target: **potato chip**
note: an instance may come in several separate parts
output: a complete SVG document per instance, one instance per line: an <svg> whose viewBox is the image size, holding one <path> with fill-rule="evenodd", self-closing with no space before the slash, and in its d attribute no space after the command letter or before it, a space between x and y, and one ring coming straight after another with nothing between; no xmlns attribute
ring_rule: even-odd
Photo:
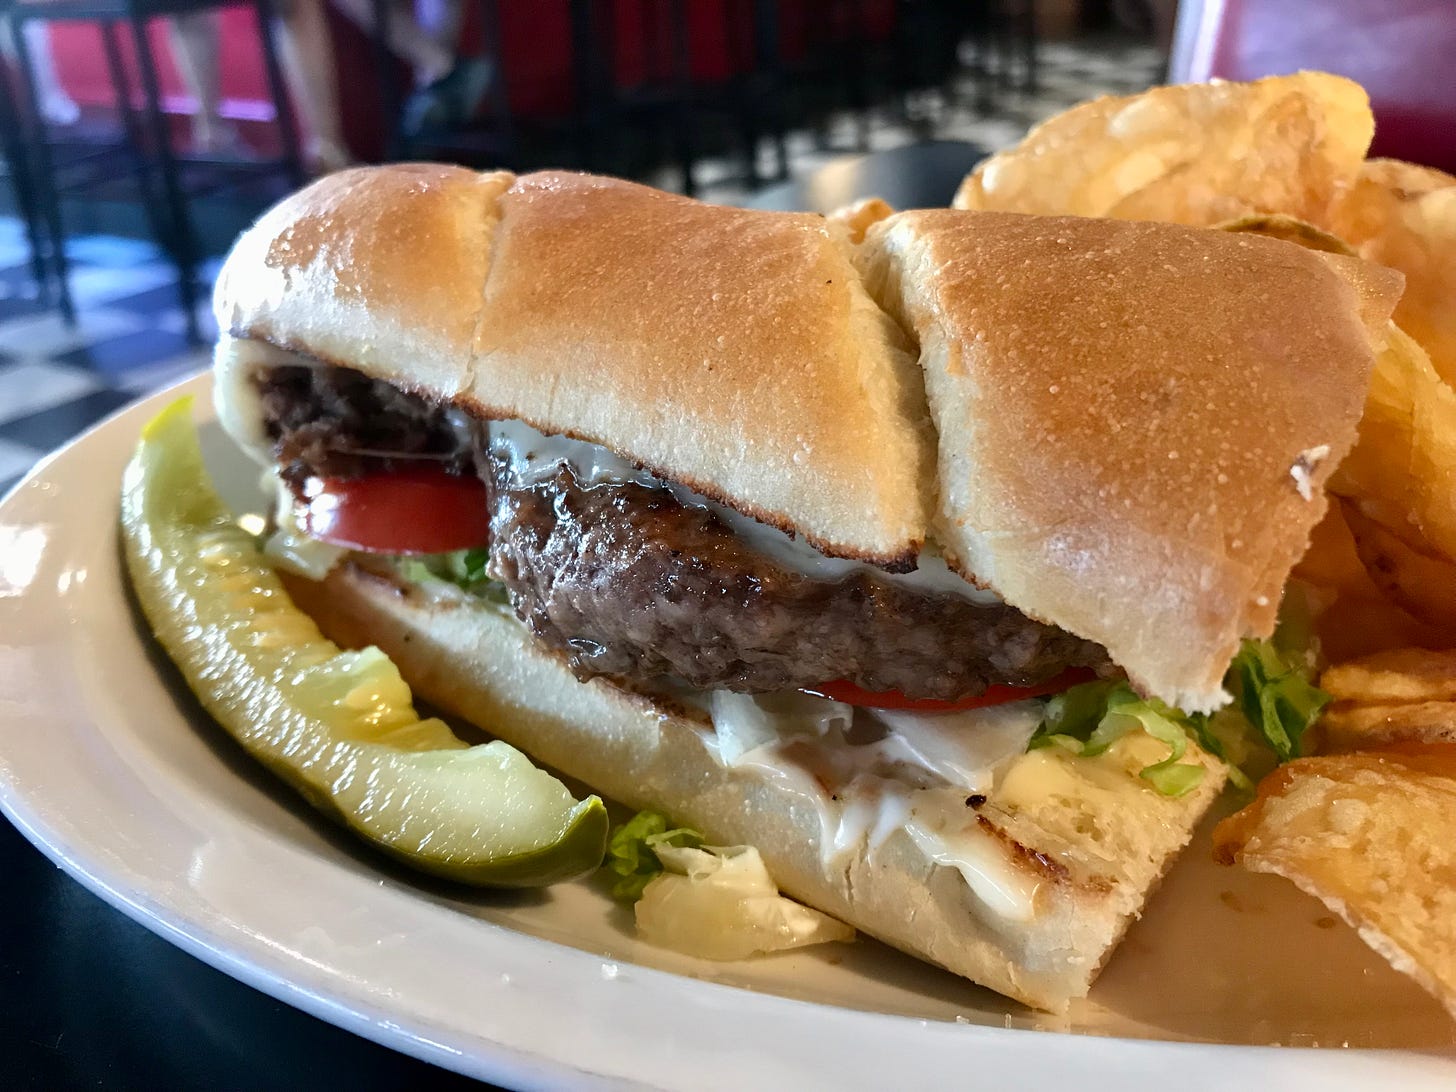
<svg viewBox="0 0 1456 1092"><path fill-rule="evenodd" d="M1321 675L1320 684L1335 700L1306 738L1307 747L1319 753L1379 750L1410 743L1456 742L1456 650L1437 651L1415 648L1388 650L1330 667Z"/></svg>
<svg viewBox="0 0 1456 1092"><path fill-rule="evenodd" d="M837 209L830 213L827 218L832 223L842 225L848 234L849 240L855 244L862 243L866 233L873 224L893 214L893 208L881 198L871 197Z"/></svg>
<svg viewBox="0 0 1456 1092"><path fill-rule="evenodd" d="M1379 356L1355 448L1330 479L1329 490L1356 503L1360 513L1390 530L1402 541L1428 555L1456 560L1456 390L1441 381L1423 350L1409 336L1392 326L1388 344Z"/></svg>
<svg viewBox="0 0 1456 1092"><path fill-rule="evenodd" d="M1292 573L1291 581L1312 589L1312 626L1326 661L1341 662L1386 649L1415 646L1431 648L1456 647L1456 629L1431 625L1412 616L1381 591L1362 562L1344 515L1345 503L1333 503L1311 535L1311 545Z"/></svg>
<svg viewBox="0 0 1456 1092"><path fill-rule="evenodd" d="M1346 500L1343 505L1346 519L1352 533L1358 557L1381 592L1413 616L1450 632L1452 645L1456 645L1456 563L1417 545L1407 542L1394 532L1364 515L1357 504Z"/></svg>
<svg viewBox="0 0 1456 1092"><path fill-rule="evenodd" d="M1456 743L1456 703L1431 701L1388 705L1345 702L1329 707L1320 720L1305 736L1303 741L1309 752L1321 754L1382 751L1409 744Z"/></svg>
<svg viewBox="0 0 1456 1092"><path fill-rule="evenodd" d="M1456 1016L1456 745L1409 748L1399 753L1327 756L1297 760L1281 767L1259 784L1256 802L1220 824L1213 835L1219 860L1288 878L1356 928L1360 935L1398 970L1414 978Z"/></svg>
<svg viewBox="0 0 1456 1092"><path fill-rule="evenodd" d="M1358 256L1353 248L1342 239L1307 222L1288 215L1272 213L1260 213L1247 215L1216 225L1218 230L1255 234L1291 242L1311 250L1351 257Z"/></svg>
<svg viewBox="0 0 1456 1092"><path fill-rule="evenodd" d="M1439 651L1412 648L1389 650L1330 667L1321 675L1320 686L1338 701L1357 701L1377 703L1456 702L1456 649Z"/></svg>
<svg viewBox="0 0 1456 1092"><path fill-rule="evenodd" d="M1155 88L1131 97L1104 97L1076 107L1039 125L1016 147L986 160L963 183L953 204L959 208L1158 220L1205 226L1251 213L1275 212L1322 224L1334 195L1354 180L1373 133L1373 121L1364 89L1350 80L1317 71L1244 83L1218 82Z"/></svg>
<svg viewBox="0 0 1456 1092"><path fill-rule="evenodd" d="M1427 350L1436 370L1448 384L1456 386L1456 176L1396 160L1378 159L1365 162L1354 185L1334 204L1326 225L1342 238L1355 245L1363 258L1403 271L1407 278L1406 291L1395 312L1395 321Z"/></svg>

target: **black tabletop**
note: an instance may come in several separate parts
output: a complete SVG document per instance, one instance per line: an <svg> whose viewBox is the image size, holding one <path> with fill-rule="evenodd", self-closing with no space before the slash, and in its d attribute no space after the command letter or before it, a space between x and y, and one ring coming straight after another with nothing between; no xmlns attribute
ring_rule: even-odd
<svg viewBox="0 0 1456 1092"><path fill-rule="evenodd" d="M201 963L103 903L43 857L9 824L0 822L0 869L6 892L0 898L0 1086L9 1089L347 1089L356 1092L410 1088L481 1088L474 1082L421 1063L297 1011Z"/></svg>
<svg viewBox="0 0 1456 1092"><path fill-rule="evenodd" d="M0 1088L49 1090L79 1088L115 1090L348 1088L353 1092L393 1089L484 1087L369 1042L284 1005L208 967L125 917L63 874L5 822L0 826ZM964 173L982 154L970 145L934 142L836 162L804 180L763 191L755 206L827 210L862 196L880 196L899 208L946 205Z"/></svg>
<svg viewBox="0 0 1456 1092"><path fill-rule="evenodd" d="M974 144L957 141L928 141L894 149L839 159L805 176L761 190L748 203L754 207L777 210L804 210L827 213L865 197L880 197L896 209L947 207L964 176L987 154Z"/></svg>

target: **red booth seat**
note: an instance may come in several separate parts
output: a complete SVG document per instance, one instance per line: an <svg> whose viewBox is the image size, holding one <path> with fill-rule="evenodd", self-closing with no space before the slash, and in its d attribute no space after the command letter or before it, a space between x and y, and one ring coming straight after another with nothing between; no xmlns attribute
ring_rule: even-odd
<svg viewBox="0 0 1456 1092"><path fill-rule="evenodd" d="M1309 69L1321 69L1354 78L1368 89L1378 124L1370 155L1395 157L1456 172L1456 0L1186 0L1180 7L1179 39L1171 77L1178 82L1200 81L1215 77L1242 80Z"/></svg>

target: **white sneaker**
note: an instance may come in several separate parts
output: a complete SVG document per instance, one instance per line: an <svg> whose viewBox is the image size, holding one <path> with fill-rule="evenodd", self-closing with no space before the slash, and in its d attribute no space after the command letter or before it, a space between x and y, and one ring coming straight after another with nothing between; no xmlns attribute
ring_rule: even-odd
<svg viewBox="0 0 1456 1092"><path fill-rule="evenodd" d="M41 95L38 105L41 115L47 123L59 126L69 126L75 124L80 116L80 109L76 102L65 92L58 89Z"/></svg>

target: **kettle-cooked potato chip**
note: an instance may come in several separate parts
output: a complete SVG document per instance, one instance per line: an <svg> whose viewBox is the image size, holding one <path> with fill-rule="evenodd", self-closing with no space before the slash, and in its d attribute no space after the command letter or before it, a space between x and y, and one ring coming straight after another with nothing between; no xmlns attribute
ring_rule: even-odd
<svg viewBox="0 0 1456 1092"><path fill-rule="evenodd" d="M1019 145L984 162L964 181L954 201L957 208L1158 220L1205 226L1252 213L1277 212L1320 224L1337 192L1354 179L1373 134L1373 120L1364 89L1347 79L1317 71L1244 83L1225 82L1159 87L1131 97L1103 97L1059 114L1033 129Z"/></svg>
<svg viewBox="0 0 1456 1092"><path fill-rule="evenodd" d="M1337 701L1357 701L1386 704L1429 702L1456 702L1456 650L1394 649L1329 667L1321 676L1320 685Z"/></svg>
<svg viewBox="0 0 1456 1092"><path fill-rule="evenodd" d="M1260 235L1294 243L1314 251L1356 257L1356 251L1342 239L1307 222L1285 214L1275 213L1261 213L1248 215L1216 225L1219 230Z"/></svg>
<svg viewBox="0 0 1456 1092"><path fill-rule="evenodd" d="M1345 501L1345 516L1352 533L1358 557L1381 592L1413 616L1449 632L1452 643L1456 645L1456 562L1432 552L1420 544L1408 541L1395 531L1365 516L1356 503Z"/></svg>
<svg viewBox="0 0 1456 1092"><path fill-rule="evenodd" d="M1330 491L1357 502L1360 513L1388 528L1402 541L1426 554L1456 561L1456 390L1442 382L1422 348L1410 337L1392 325L1386 348L1379 354L1357 444L1329 481Z"/></svg>
<svg viewBox="0 0 1456 1092"><path fill-rule="evenodd" d="M1396 648L1337 664L1323 671L1319 684L1335 700L1305 739L1315 752L1323 754L1381 750L1406 744L1456 743L1456 650L1436 651L1420 648Z"/></svg>
<svg viewBox="0 0 1456 1092"><path fill-rule="evenodd" d="M1380 751L1407 744L1456 743L1456 702L1425 701L1394 704L1374 704L1353 701L1338 703L1325 711L1320 720L1304 738L1307 745L1318 754L1330 754ZM1451 834L1456 839L1456 827Z"/></svg>
<svg viewBox="0 0 1456 1092"><path fill-rule="evenodd" d="M871 226L893 214L893 208L881 198L870 197L832 211L826 218L832 223L842 226L848 234L849 241L855 244L863 242L864 236Z"/></svg>
<svg viewBox="0 0 1456 1092"><path fill-rule="evenodd" d="M1456 745L1430 745L1374 754L1340 755L1295 760L1261 781L1257 801L1217 826L1214 849L1222 861L1286 877L1353 925L1372 947L1433 994L1456 1016Z"/></svg>
<svg viewBox="0 0 1456 1092"><path fill-rule="evenodd" d="M1397 269L1406 274L1406 289L1394 315L1396 322L1426 349L1437 371L1447 383L1456 387L1456 178L1441 171L1396 160L1378 159L1365 162L1354 185L1334 204L1326 226L1356 247L1363 258Z"/></svg>
<svg viewBox="0 0 1456 1092"><path fill-rule="evenodd" d="M1413 647L1436 648L1456 645L1456 630L1422 622L1397 605L1375 583L1358 554L1355 541L1344 517L1344 503L1331 504L1324 518L1312 533L1310 547L1290 577L1314 593L1307 600L1313 608L1312 626L1325 660L1338 663L1388 649Z"/></svg>

